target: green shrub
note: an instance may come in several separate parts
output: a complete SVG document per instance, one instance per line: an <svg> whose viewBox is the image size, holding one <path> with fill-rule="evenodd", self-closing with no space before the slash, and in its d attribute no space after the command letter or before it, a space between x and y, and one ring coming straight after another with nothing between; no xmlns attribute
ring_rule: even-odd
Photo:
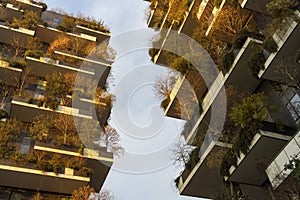
<svg viewBox="0 0 300 200"><path fill-rule="evenodd" d="M52 165L47 161L42 160L38 162L37 165L38 169L42 170L40 171L49 172L53 172L53 170L54 170Z"/></svg>
<svg viewBox="0 0 300 200"><path fill-rule="evenodd" d="M91 168L83 167L79 170L79 172L80 176L84 177L88 177L92 175L93 174L93 170Z"/></svg>
<svg viewBox="0 0 300 200"><path fill-rule="evenodd" d="M260 70L264 70L264 64L266 61L266 59L264 55L262 50L259 50L257 51L251 55L247 63L247 65L251 70L253 74L253 75L257 77Z"/></svg>
<svg viewBox="0 0 300 200"><path fill-rule="evenodd" d="M170 98L165 98L167 99L164 99L161 103L160 107L164 109L165 111L168 106L170 102Z"/></svg>
<svg viewBox="0 0 300 200"><path fill-rule="evenodd" d="M47 10L47 4L43 2L38 2L38 6L39 5L43 7L42 9L42 13L43 12Z"/></svg>
<svg viewBox="0 0 300 200"><path fill-rule="evenodd" d="M223 72L228 72L231 67L234 60L234 55L232 50L227 51L223 52L223 54L221 55L221 59L222 69L225 71Z"/></svg>
<svg viewBox="0 0 300 200"><path fill-rule="evenodd" d="M272 37L268 37L264 40L263 45L264 49L265 49L270 52L273 53L277 51L278 47L277 43L276 43Z"/></svg>
<svg viewBox="0 0 300 200"><path fill-rule="evenodd" d="M159 49L154 48L150 48L152 49L149 49L149 54L151 58L155 58L154 57L159 51Z"/></svg>
<svg viewBox="0 0 300 200"><path fill-rule="evenodd" d="M236 166L237 164L237 158L232 150L228 150L224 156L221 163L220 170L220 174L223 176L228 176L230 175L229 170L231 166Z"/></svg>
<svg viewBox="0 0 300 200"><path fill-rule="evenodd" d="M81 146L78 148L78 153L81 155L83 155L84 151L83 145L79 145Z"/></svg>
<svg viewBox="0 0 300 200"><path fill-rule="evenodd" d="M197 163L198 163L199 159L198 155L199 151L199 148L197 148L195 149L191 152L189 156L189 160L186 164L186 168L192 170Z"/></svg>
<svg viewBox="0 0 300 200"><path fill-rule="evenodd" d="M244 29L242 30L234 37L233 44L233 49L241 49L244 44L246 41L248 37L248 31Z"/></svg>
<svg viewBox="0 0 300 200"><path fill-rule="evenodd" d="M19 60L10 60L9 62L9 66L16 68L24 69L27 65L27 63L23 60L17 61Z"/></svg>
<svg viewBox="0 0 300 200"><path fill-rule="evenodd" d="M49 24L46 22L44 22L43 25L45 27L49 27Z"/></svg>
<svg viewBox="0 0 300 200"><path fill-rule="evenodd" d="M8 116L8 114L5 110L1 109L0 110L0 119L7 118Z"/></svg>
<svg viewBox="0 0 300 200"><path fill-rule="evenodd" d="M214 0L213 3L214 7L219 8L222 2L222 0Z"/></svg>
<svg viewBox="0 0 300 200"><path fill-rule="evenodd" d="M2 0L1 5L2 7L6 7L7 6L7 2L3 1Z"/></svg>
<svg viewBox="0 0 300 200"><path fill-rule="evenodd" d="M19 24L14 22L11 24L11 28L18 29L19 29Z"/></svg>
<svg viewBox="0 0 300 200"><path fill-rule="evenodd" d="M6 21L4 23L5 26L9 27L10 26L10 22Z"/></svg>
<svg viewBox="0 0 300 200"><path fill-rule="evenodd" d="M39 50L35 51L29 50L27 50L24 54L25 59L27 57L31 57L39 59L40 57L44 56L44 52Z"/></svg>
<svg viewBox="0 0 300 200"><path fill-rule="evenodd" d="M271 0L266 6L267 11L275 18L279 18L281 19L287 16L289 16L293 14L294 10L295 10L298 8L298 4L299 4L297 0Z"/></svg>
<svg viewBox="0 0 300 200"><path fill-rule="evenodd" d="M37 100L36 105L39 107L41 107L43 103L43 101L41 100Z"/></svg>
<svg viewBox="0 0 300 200"><path fill-rule="evenodd" d="M33 99L34 98L30 97L28 99L27 97L26 103L31 104L33 103Z"/></svg>
<svg viewBox="0 0 300 200"><path fill-rule="evenodd" d="M59 26L56 26L56 30L57 29L63 32L70 32L70 30L61 25L57 25Z"/></svg>
<svg viewBox="0 0 300 200"><path fill-rule="evenodd" d="M49 102L49 108L53 110L56 110L58 108L59 102L57 100L53 100Z"/></svg>
<svg viewBox="0 0 300 200"><path fill-rule="evenodd" d="M27 155L26 158L27 162L30 163L36 164L37 161L35 157L33 156Z"/></svg>

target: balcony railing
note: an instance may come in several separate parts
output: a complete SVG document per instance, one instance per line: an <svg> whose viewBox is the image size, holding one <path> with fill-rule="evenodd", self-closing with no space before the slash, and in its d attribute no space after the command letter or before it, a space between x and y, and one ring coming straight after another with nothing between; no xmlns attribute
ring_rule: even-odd
<svg viewBox="0 0 300 200"><path fill-rule="evenodd" d="M24 13L24 11L20 9L19 8L14 6L13 4L7 3L5 7L3 6L0 7L0 12L3 13L0 17L0 20L3 21L13 22L14 18L18 19L22 18L22 17Z"/></svg>
<svg viewBox="0 0 300 200"><path fill-rule="evenodd" d="M295 156L299 156L300 154L300 132L298 132L290 141L271 163L266 170L265 170L268 177L273 188L275 189L280 186L280 184L294 171L290 169L285 170L285 165L289 164L290 160Z"/></svg>
<svg viewBox="0 0 300 200"><path fill-rule="evenodd" d="M273 160L276 155L282 148L290 139L292 137L272 132L260 130L253 138L249 147L247 154L240 153L240 154L237 160L236 166L231 166L229 170L229 176L224 179L234 182L255 185L259 186L263 184L267 178L264 171L269 163ZM267 145L267 149L265 148Z"/></svg>
<svg viewBox="0 0 300 200"><path fill-rule="evenodd" d="M188 172L184 178L185 171L188 169L185 170L179 180L178 188L181 195L185 195L206 198L214 198L217 193L222 190L224 186L223 179L219 173L219 167L209 168L207 164L209 157L213 157L221 151L225 151L229 148L231 148L231 145L224 143L216 141L212 141L206 150L199 158L201 158L191 171ZM195 187L196 184L199 187Z"/></svg>
<svg viewBox="0 0 300 200"><path fill-rule="evenodd" d="M260 70L258 77L261 78L261 77L266 78L273 80L275 75L271 73L273 67L277 65L281 62L282 58L293 58L293 57L295 53L299 48L298 42L298 38L300 27L298 22L292 18L286 18L282 23L284 26L277 30L272 37L277 44L278 48L276 52L270 54L266 61L264 65L264 70ZM295 15L295 16L300 17L300 12L296 10Z"/></svg>
<svg viewBox="0 0 300 200"><path fill-rule="evenodd" d="M71 72L75 72L78 73L78 72L90 75L95 75L95 72L86 70L80 69L74 67L61 64L60 65L58 60L53 60L47 57L42 57L39 59L31 57L26 57L26 61L28 65L30 68L30 74L41 77L45 77L52 72L55 71L61 72L63 74Z"/></svg>
<svg viewBox="0 0 300 200"><path fill-rule="evenodd" d="M211 87L209 88L208 92L204 98L202 104L203 111L200 116L194 127L186 139L187 143L191 144L193 138L194 138L197 129L202 120L205 116L220 92L225 84L232 84L236 85L239 91L244 92L252 92L256 88L259 83L259 80L251 74L251 72L246 68L246 64L248 57L252 54L255 45L259 45L263 42L252 38L248 38L240 50L235 58L233 63L229 70L224 76L222 72L219 73ZM241 87L240 81L242 77L246 84Z"/></svg>

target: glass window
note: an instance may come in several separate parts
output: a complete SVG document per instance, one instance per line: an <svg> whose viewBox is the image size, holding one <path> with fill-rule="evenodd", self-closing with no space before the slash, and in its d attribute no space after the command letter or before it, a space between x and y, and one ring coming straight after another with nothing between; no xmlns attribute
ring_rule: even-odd
<svg viewBox="0 0 300 200"><path fill-rule="evenodd" d="M300 121L300 96L297 94L295 94L290 100L287 105L287 107L290 113L298 125Z"/></svg>

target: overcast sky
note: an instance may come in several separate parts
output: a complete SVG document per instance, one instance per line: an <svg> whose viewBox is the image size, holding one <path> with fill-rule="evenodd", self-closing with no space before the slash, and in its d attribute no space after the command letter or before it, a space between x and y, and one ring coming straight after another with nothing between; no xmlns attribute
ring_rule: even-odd
<svg viewBox="0 0 300 200"><path fill-rule="evenodd" d="M153 82L161 75L167 76L170 72L167 68L155 65L151 62L146 49L140 49L134 47L145 47L149 42L153 33L146 25L148 7L149 3L141 0L45 0L49 8L62 8L69 13L76 15L79 11L83 13L87 16L94 16L95 18L104 20L105 25L110 28L112 35L111 45L117 52L117 59L114 64L111 72L114 78L112 90L116 96L116 101L113 108L111 119L109 123L120 133L121 138L121 142L127 153L123 158L116 160L104 184L104 188L112 190L117 200L180 200L195 199L197 198L184 197L180 196L174 186L173 181L182 169L174 166L170 149L178 139L185 121L164 117L163 111L160 107L160 101L154 97L153 90ZM136 29L146 29L145 34L135 35L140 33L139 31L135 32ZM125 34L130 30L130 34Z"/></svg>

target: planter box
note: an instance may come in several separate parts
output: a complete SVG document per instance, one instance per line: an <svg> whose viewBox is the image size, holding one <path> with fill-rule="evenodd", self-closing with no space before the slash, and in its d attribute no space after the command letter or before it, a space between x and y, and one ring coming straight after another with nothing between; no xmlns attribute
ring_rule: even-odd
<svg viewBox="0 0 300 200"><path fill-rule="evenodd" d="M13 22L14 18L19 19L21 19L23 15L24 11L19 9L20 8L15 7L11 4L7 3L6 7L0 6L0 13L2 13L4 14L1 14L0 19L2 21L7 21L11 23Z"/></svg>
<svg viewBox="0 0 300 200"><path fill-rule="evenodd" d="M213 141L204 153L200 158L200 160L192 170L186 178L182 177L178 188L181 195L193 196L205 198L213 198L222 190L224 186L223 177L219 173L219 167L210 168L207 164L208 158L215 155L217 153L230 147L230 145L224 143Z"/></svg>
<svg viewBox="0 0 300 200"><path fill-rule="evenodd" d="M4 165L0 165L0 172L1 186L22 188L31 190L44 191L63 194L71 194L73 190L85 185L90 182L90 178L83 177L63 174L57 174L50 172L43 172L39 170L31 169L20 167L16 167Z"/></svg>
<svg viewBox="0 0 300 200"><path fill-rule="evenodd" d="M266 181L267 177L265 173L265 170L270 163L278 153L284 146L288 142L291 137L272 132L264 131L260 130L253 138L247 154L241 154L237 162L237 167L232 166L229 170L230 176L225 178L225 180L240 183L253 185L260 186Z"/></svg>

